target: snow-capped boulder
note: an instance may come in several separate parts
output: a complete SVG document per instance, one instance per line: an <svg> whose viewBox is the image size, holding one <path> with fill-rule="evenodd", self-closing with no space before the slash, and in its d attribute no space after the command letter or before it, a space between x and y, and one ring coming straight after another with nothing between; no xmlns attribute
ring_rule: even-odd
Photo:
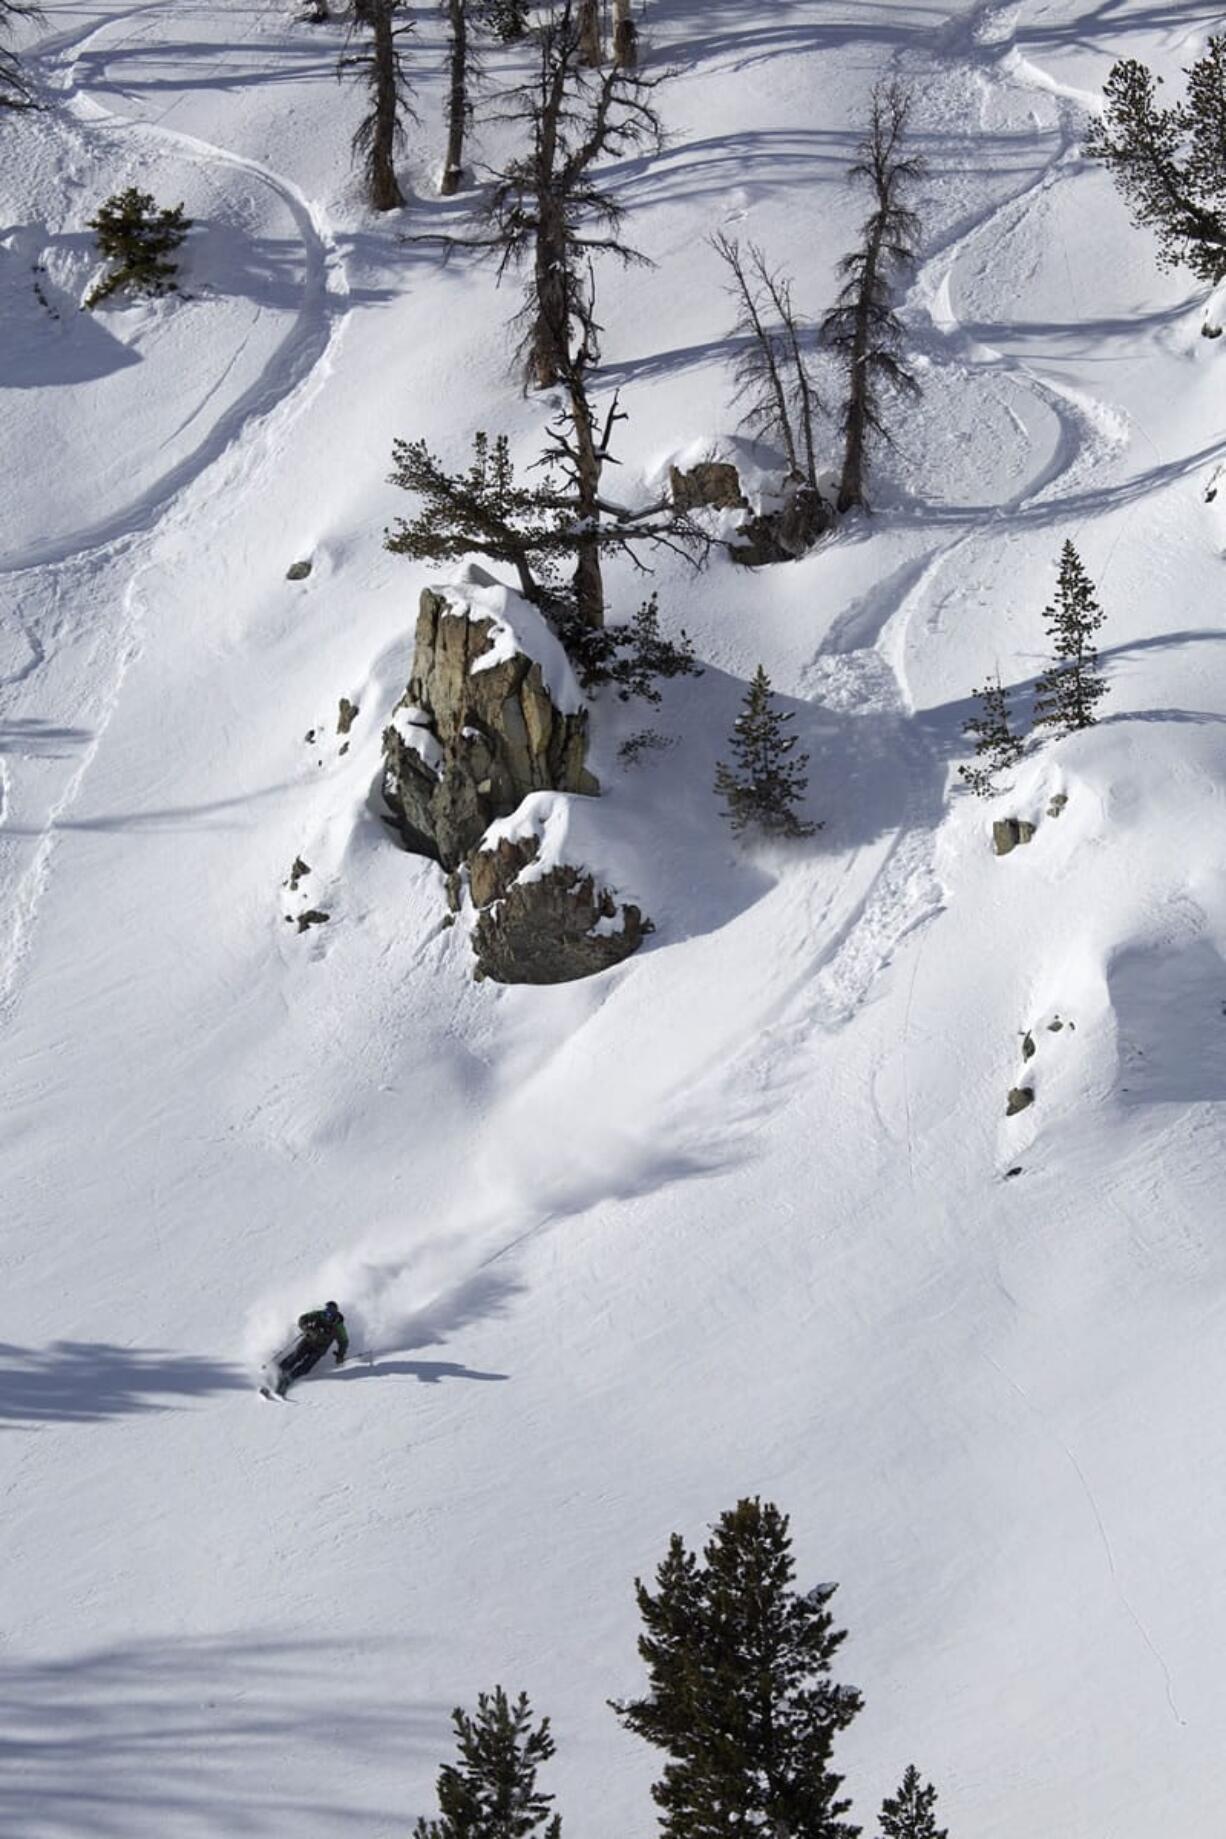
<svg viewBox="0 0 1226 1839"><path fill-rule="evenodd" d="M469 861L469 892L478 913L471 937L477 956L476 976L504 983L552 984L591 976L620 962L635 952L652 927L635 904L621 903L600 872L587 866L577 837L570 836L570 799L542 795L528 799L512 818L494 826Z"/></svg>
<svg viewBox="0 0 1226 1839"><path fill-rule="evenodd" d="M600 787L587 768L587 711L565 652L536 609L474 567L458 585L422 592L417 624L412 676L384 737L384 794L408 846L454 870L477 845L492 822L513 812L527 794L547 789L594 796Z"/></svg>

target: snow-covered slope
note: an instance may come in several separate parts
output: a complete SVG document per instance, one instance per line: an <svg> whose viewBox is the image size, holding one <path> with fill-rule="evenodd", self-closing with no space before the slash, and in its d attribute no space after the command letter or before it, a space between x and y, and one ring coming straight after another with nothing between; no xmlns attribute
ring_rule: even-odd
<svg viewBox="0 0 1226 1839"><path fill-rule="evenodd" d="M417 593L430 577L381 548L382 528L407 506L385 481L393 437L419 435L458 456L477 427L504 427L529 458L542 415L508 377L510 295L400 232L463 226L465 203L437 204L441 41L434 7L414 8L420 118L403 167L415 199L389 221L366 216L346 163L357 98L332 80L342 30L299 26L267 0L50 3L38 57L49 112L0 127L5 562L0 583L0 1144L4 1162L0 1829L18 1839L401 1833L430 1803L450 1706L501 1680L554 1717L560 1807L599 1839L647 1825L653 1764L604 1704L638 1680L631 1578L746 1492L791 1510L802 1579L840 1579L844 1669L868 1703L840 1750L863 1821L912 1757L937 1781L955 1839L1208 1835L1219 1830L1226 1260L1220 1224L1226 1048L1221 504L1203 493L1221 459L1220 344L1199 338L1201 306L1076 151L1085 113L1115 56L1138 54L1174 78L1213 24L1202 8L1056 2L946 9L851 0L652 0L648 20L671 145L618 174L651 269L600 275L607 373L630 412L621 453L631 485L731 434L726 303L707 232L758 239L820 313L861 212L842 180L872 83L894 72L917 85L925 254L904 310L926 390L878 483L878 514L783 570L660 571L664 620L695 638L706 674L671 686L657 720L677 745L626 769L616 745L645 718L613 705L598 744L607 842L659 929L636 959L592 983L546 990L475 987L463 928L443 929L440 873L395 848L374 797L381 730L407 679ZM1034 756L997 807L967 800L952 771L974 683L1034 677L1060 542L1073 536L1100 588L1111 693L1100 729ZM708 788L745 680L764 661L812 755L812 844L743 850L730 842ZM105 195L136 180L193 216L184 300L78 315L91 267L85 222ZM339 1296L365 1358L267 1408L252 1393L252 1364L295 1311ZM298 935L284 884L297 855L329 924ZM995 815L1041 819L1032 844L997 860L987 834ZM1005 1121L1028 1029L1035 1105ZM360 706L346 754L333 731L339 696Z"/></svg>

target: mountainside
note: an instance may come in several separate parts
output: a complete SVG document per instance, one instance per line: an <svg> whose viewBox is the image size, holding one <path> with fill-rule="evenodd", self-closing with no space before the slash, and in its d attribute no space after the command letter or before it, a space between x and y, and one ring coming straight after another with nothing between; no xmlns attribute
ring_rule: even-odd
<svg viewBox="0 0 1226 1839"><path fill-rule="evenodd" d="M467 917L449 926L442 868L399 847L380 795L383 733L409 680L420 591L451 580L382 546L409 499L388 482L393 440L422 438L458 467L481 429L534 460L549 410L514 374L516 286L487 263L410 239L470 230L475 192L439 201L445 39L435 5L409 7L417 116L399 164L406 209L368 213L349 156L361 98L335 75L344 23L302 24L270 0L54 0L22 34L45 112L0 119L0 407L4 453L0 621L0 1154L4 1157L0 1830L16 1839L402 1834L431 1807L451 1709L499 1681L551 1716L559 1748L547 1781L570 1828L607 1839L649 1826L655 1761L606 1708L641 1685L632 1579L755 1492L791 1513L801 1583L838 1580L839 1671L867 1700L836 1753L864 1829L911 1759L938 1784L951 1839L1211 1835L1220 1823L1220 1533L1226 1502L1222 1103L1226 1102L1226 681L1222 661L1221 341L1200 336L1210 294L1170 271L1080 143L1113 61L1138 56L1177 85L1215 23L1203 8L1031 0L950 10L858 0L649 0L643 40L669 142L610 171L647 267L599 266L602 402L621 389L618 494L645 503L676 464L738 452L732 309L711 232L758 241L820 319L866 210L845 174L880 79L914 86L921 258L898 305L918 382L871 479L871 503L796 563L608 569L618 619L656 589L667 634L689 633L704 674L665 683L659 710L597 698L590 761L604 791L565 839L656 925L635 957L592 980L544 988L475 983ZM990 803L959 783L973 689L996 672L1026 700L1050 655L1042 616L1072 538L1106 609L1100 724L1034 750ZM735 841L710 788L749 678L762 662L809 758L809 841ZM86 220L130 183L188 211L182 296L78 310L97 267ZM259 1365L326 1296L341 1300L357 1357L268 1407L254 1393ZM486 97L474 128L488 162L513 134ZM837 468L834 368L825 370L822 464ZM527 75L528 49L489 50L489 81ZM994 819L1036 824L1026 846L993 854ZM672 743L628 764L619 747L647 726Z"/></svg>

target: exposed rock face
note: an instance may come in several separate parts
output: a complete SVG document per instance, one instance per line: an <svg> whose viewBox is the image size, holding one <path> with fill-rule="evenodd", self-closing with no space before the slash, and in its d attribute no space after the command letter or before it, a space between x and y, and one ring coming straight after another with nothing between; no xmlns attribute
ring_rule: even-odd
<svg viewBox="0 0 1226 1839"><path fill-rule="evenodd" d="M1036 826L1031 822L1011 818L993 821L993 848L996 856L1004 856L1011 852L1015 847L1029 843L1035 834Z"/></svg>
<svg viewBox="0 0 1226 1839"><path fill-rule="evenodd" d="M536 857L539 845L534 836L514 841L500 840L493 849L475 852L470 863L470 892L480 911L472 936L477 958L477 977L509 984L554 984L592 975L624 960L636 950L651 927L635 905L618 905L610 890L597 887L592 875L562 864L527 882L517 877Z"/></svg>
<svg viewBox="0 0 1226 1839"><path fill-rule="evenodd" d="M568 715L554 706L539 664L519 651L477 670L472 667L493 650L496 620L451 607L445 594L426 589L421 595L412 677L396 713L400 718L384 734L384 794L408 846L453 870L474 850L492 821L511 814L527 794L543 789L592 795L600 785L586 767L587 717L583 710Z"/></svg>
<svg viewBox="0 0 1226 1839"><path fill-rule="evenodd" d="M748 501L742 491L738 468L730 462L709 461L701 463L687 472L675 467L670 467L670 491L674 506L679 510L690 510L703 507L722 509L748 508Z"/></svg>

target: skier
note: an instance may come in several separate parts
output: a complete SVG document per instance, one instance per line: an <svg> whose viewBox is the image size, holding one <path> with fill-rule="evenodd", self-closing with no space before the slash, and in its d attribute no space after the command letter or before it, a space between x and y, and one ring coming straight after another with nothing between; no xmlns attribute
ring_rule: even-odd
<svg viewBox="0 0 1226 1839"><path fill-rule="evenodd" d="M323 1309L305 1313L298 1318L299 1342L279 1364L279 1375L276 1386L277 1396L284 1397L291 1383L311 1370L336 1341L335 1362L338 1366L344 1362L348 1349L348 1336L343 1317L335 1301L328 1300Z"/></svg>

